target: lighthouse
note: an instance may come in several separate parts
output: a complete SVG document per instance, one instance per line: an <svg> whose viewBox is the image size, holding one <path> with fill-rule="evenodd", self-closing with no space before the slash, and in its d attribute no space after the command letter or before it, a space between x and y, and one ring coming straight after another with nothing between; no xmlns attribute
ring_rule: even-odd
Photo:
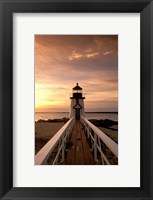
<svg viewBox="0 0 153 200"><path fill-rule="evenodd" d="M74 117L77 121L78 120L80 119L80 115L85 116L84 107L84 101L85 97L83 97L82 90L82 89L78 84L77 82L76 85L73 89L72 87L72 97L70 97L71 101L70 108L70 118Z"/></svg>

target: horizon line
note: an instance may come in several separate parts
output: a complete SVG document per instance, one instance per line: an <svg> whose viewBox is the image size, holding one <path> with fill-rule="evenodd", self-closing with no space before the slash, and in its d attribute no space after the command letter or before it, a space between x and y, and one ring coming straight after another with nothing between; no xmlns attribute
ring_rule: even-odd
<svg viewBox="0 0 153 200"><path fill-rule="evenodd" d="M56 111L46 111L48 112L44 111L35 111L35 113L70 113L67 111L60 111L62 112ZM88 112L84 112L87 113L118 113L118 111L86 111Z"/></svg>

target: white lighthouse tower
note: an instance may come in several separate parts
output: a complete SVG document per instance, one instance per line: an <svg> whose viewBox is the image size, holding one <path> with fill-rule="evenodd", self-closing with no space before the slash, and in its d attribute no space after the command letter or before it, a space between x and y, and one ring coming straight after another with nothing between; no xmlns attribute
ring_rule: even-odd
<svg viewBox="0 0 153 200"><path fill-rule="evenodd" d="M85 116L84 107L84 101L85 97L83 97L82 93L82 89L78 84L78 82L75 87L72 90L72 97L70 97L71 101L70 112L70 118L75 117L75 119L79 120L80 119L80 115Z"/></svg>

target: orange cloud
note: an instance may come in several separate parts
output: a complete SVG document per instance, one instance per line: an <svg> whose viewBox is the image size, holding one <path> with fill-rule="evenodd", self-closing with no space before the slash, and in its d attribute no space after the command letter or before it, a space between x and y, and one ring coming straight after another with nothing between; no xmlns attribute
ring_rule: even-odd
<svg viewBox="0 0 153 200"><path fill-rule="evenodd" d="M84 56L74 51L73 53L72 51L72 54L69 58L70 61L76 59L82 58Z"/></svg>
<svg viewBox="0 0 153 200"><path fill-rule="evenodd" d="M113 53L113 51L105 51L103 54L104 56L109 55Z"/></svg>
<svg viewBox="0 0 153 200"><path fill-rule="evenodd" d="M85 54L83 54L76 52L72 52L72 55L68 57L70 61L72 60L86 58L92 58L99 55L99 52L95 52L87 54L83 53Z"/></svg>
<svg viewBox="0 0 153 200"><path fill-rule="evenodd" d="M87 58L91 58L96 56L99 55L99 52L94 52L96 53L87 54L86 56Z"/></svg>

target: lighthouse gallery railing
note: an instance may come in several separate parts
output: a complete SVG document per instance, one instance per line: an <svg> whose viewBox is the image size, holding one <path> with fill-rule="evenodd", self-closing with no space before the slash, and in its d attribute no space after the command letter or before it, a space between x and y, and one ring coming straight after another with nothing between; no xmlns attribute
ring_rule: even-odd
<svg viewBox="0 0 153 200"><path fill-rule="evenodd" d="M87 132L87 137L90 139L91 143L91 149L94 153L94 160L97 161L97 159L98 151L99 151L101 158L102 164L105 164L110 165L110 163L104 154L102 150L102 142L106 145L115 156L116 157L118 158L118 144L117 144L110 138L108 136L95 126L92 123L82 116L81 117L81 121L85 129L86 134Z"/></svg>
<svg viewBox="0 0 153 200"><path fill-rule="evenodd" d="M38 165L43 165L47 164L47 161L48 159L55 149L56 147L56 154L52 160L52 165L57 164L59 160L59 156L60 158L60 162L63 162L65 158L65 150L67 138L68 138L72 130L74 123L74 118L71 118L59 131L55 134L41 150L36 154L35 159L35 164Z"/></svg>

